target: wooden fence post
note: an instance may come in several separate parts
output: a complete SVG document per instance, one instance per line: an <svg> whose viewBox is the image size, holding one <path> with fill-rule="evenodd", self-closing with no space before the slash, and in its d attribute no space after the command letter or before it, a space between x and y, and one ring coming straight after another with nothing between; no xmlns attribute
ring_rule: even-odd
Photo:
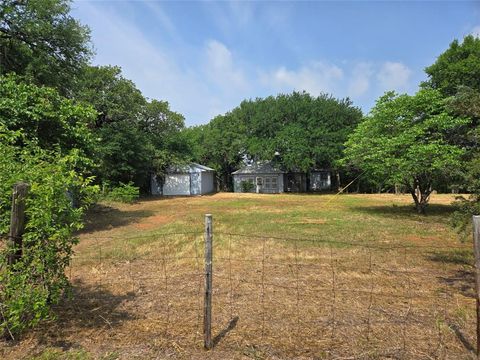
<svg viewBox="0 0 480 360"><path fill-rule="evenodd" d="M477 315L476 324L477 334L476 332L477 340L477 344L476 351L477 359L480 359L480 216L473 216L473 222L474 244L475 266L475 273L476 307L476 313Z"/></svg>
<svg viewBox="0 0 480 360"><path fill-rule="evenodd" d="M29 184L22 182L14 184L13 188L11 212L10 229L8 237L8 256L7 261L8 265L13 265L22 257L22 237L25 225L25 201L29 188Z"/></svg>
<svg viewBox="0 0 480 360"><path fill-rule="evenodd" d="M205 287L204 310L204 347L211 350L212 346L211 326L212 308L212 255L212 240L213 236L212 221L212 214L206 214L205 217Z"/></svg>

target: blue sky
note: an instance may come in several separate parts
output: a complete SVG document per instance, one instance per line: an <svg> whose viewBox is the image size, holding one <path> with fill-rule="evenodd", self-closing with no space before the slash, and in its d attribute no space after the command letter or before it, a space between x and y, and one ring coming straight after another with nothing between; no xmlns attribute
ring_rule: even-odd
<svg viewBox="0 0 480 360"><path fill-rule="evenodd" d="M121 66L125 76L134 81L147 98L168 100L172 109L185 115L187 125L207 123L214 116L231 110L244 99L304 90L316 96L324 91L338 98L348 97L367 114L377 98L387 90L414 93L421 81L425 79L423 69L434 62L437 56L447 48L453 39L461 39L468 34L480 35L480 2L464 1L293 1L203 2L171 1L98 1L78 0L73 3L73 15L91 28L95 52L94 64L103 65L111 64Z"/></svg>

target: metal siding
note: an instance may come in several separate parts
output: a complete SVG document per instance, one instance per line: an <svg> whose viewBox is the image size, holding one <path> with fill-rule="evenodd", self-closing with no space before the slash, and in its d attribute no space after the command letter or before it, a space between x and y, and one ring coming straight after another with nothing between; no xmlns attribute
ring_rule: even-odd
<svg viewBox="0 0 480 360"><path fill-rule="evenodd" d="M214 191L214 179L213 172L209 171L206 171L201 173L201 194L206 194L213 193Z"/></svg>
<svg viewBox="0 0 480 360"><path fill-rule="evenodd" d="M190 194L193 195L197 195L201 194L201 173L199 172L192 172L190 175Z"/></svg>
<svg viewBox="0 0 480 360"><path fill-rule="evenodd" d="M153 174L151 176L151 194L154 195L161 195L162 193L162 188L160 184L157 179L157 176Z"/></svg>
<svg viewBox="0 0 480 360"><path fill-rule="evenodd" d="M163 194L168 196L179 195L190 195L190 174L169 174L165 176L165 181L163 187Z"/></svg>

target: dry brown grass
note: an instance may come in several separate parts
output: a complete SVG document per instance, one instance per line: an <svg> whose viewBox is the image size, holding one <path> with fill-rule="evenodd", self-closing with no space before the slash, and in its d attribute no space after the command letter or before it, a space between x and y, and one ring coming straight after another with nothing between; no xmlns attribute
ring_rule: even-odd
<svg viewBox="0 0 480 360"><path fill-rule="evenodd" d="M341 197L326 208L321 208L328 196L270 196L220 194L210 197L148 201L130 206L124 205L96 212L89 229L83 234L70 273L74 296L56 309L59 318L27 334L17 343L0 347L0 355L14 359L40 354L44 348L59 348L67 355L75 349L84 349L90 358L147 359L179 358L192 359L375 359L380 358L431 359L469 359L474 342L475 313L470 248L459 244L445 222L449 212L444 209L426 218L407 212L408 197L389 195L352 195ZM214 258L213 333L218 339L214 350L207 352L202 349L203 264L203 240L200 232L202 215L207 212L214 212ZM277 221L281 229L270 235L267 226ZM439 205L445 206L452 197L437 196ZM185 235L158 235L175 232L180 228L189 232ZM346 230L344 220L350 220L351 229Z"/></svg>

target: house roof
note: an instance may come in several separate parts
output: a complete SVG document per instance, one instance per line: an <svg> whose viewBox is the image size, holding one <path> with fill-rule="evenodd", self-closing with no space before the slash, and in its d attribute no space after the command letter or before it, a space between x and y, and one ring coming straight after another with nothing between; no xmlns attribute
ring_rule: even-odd
<svg viewBox="0 0 480 360"><path fill-rule="evenodd" d="M274 165L272 162L268 161L260 161L254 163L250 165L247 165L240 169L232 173L232 175L243 174L280 174L285 173L279 167Z"/></svg>
<svg viewBox="0 0 480 360"><path fill-rule="evenodd" d="M182 165L172 166L167 169L167 173L187 173L198 172L211 171L215 171L215 170L206 166L196 163L189 163L191 164Z"/></svg>

